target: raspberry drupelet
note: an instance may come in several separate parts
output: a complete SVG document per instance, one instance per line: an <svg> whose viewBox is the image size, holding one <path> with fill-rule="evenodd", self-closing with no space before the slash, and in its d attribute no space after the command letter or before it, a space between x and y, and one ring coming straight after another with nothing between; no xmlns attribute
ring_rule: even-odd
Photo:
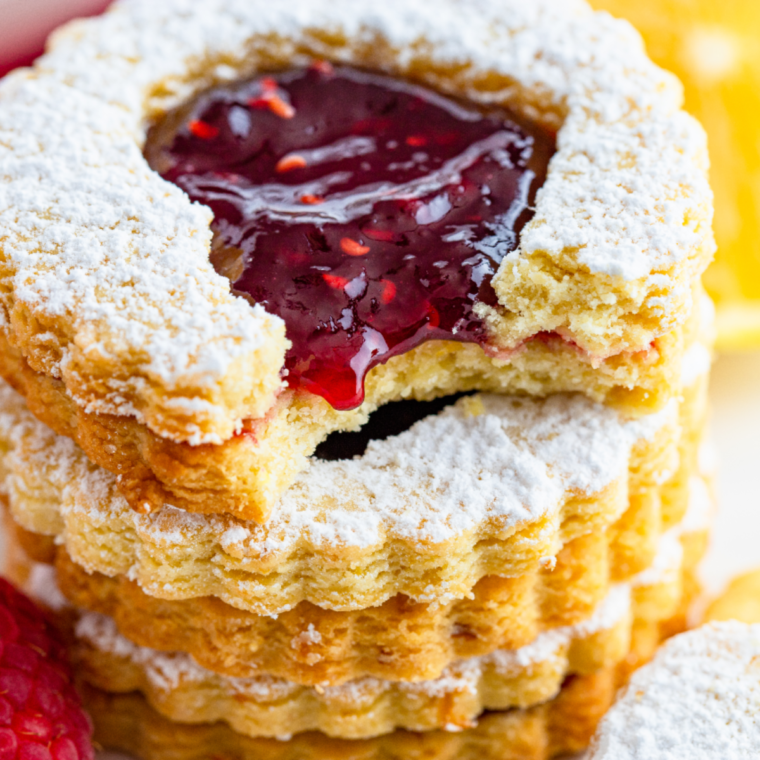
<svg viewBox="0 0 760 760"><path fill-rule="evenodd" d="M91 741L92 727L74 687L65 649L51 623L40 608L0 577L0 760L93 760L94 753Z"/></svg>

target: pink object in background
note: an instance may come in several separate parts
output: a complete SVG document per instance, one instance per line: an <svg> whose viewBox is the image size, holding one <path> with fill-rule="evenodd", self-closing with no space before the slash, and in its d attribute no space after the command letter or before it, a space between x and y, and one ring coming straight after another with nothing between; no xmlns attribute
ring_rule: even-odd
<svg viewBox="0 0 760 760"><path fill-rule="evenodd" d="M97 14L101 12L110 4L110 0L0 0L0 77L17 66L28 65L43 52L45 41L51 31L70 19Z"/></svg>

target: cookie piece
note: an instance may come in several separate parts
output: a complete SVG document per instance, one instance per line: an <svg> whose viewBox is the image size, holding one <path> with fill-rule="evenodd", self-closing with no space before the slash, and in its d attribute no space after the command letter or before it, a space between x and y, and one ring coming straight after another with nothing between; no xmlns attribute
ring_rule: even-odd
<svg viewBox="0 0 760 760"><path fill-rule="evenodd" d="M483 710L533 706L557 695L564 676L586 666L617 664L628 652L631 626L629 589L614 589L589 620L570 628L562 628L540 635L532 644L518 650L502 651L449 666L439 679L412 684L364 679L339 686L301 687L283 680L264 676L251 679L229 679L198 667L188 655L160 653L135 646L118 634L112 619L89 612L76 625L80 674L89 682L109 692L144 692L152 706L174 721L189 723L225 722L242 735L275 737L315 730L341 738L367 738L387 733L399 727L414 730L472 727Z"/></svg>
<svg viewBox="0 0 760 760"><path fill-rule="evenodd" d="M760 751L760 723L756 706L760 695L760 676L757 663L760 656L760 626L731 621L710 623L669 640L657 654L652 662L634 674L629 685L600 725L590 753L591 760L634 760L638 758L678 758L687 756L696 760L756 757Z"/></svg>
<svg viewBox="0 0 760 760"><path fill-rule="evenodd" d="M104 617L89 613L74 624L80 645L75 647L79 664L80 674L88 685L83 692L88 693L93 684L108 682L118 691L123 691L137 677L140 670L145 670L152 682L150 693L151 700L160 702L160 709L176 709L182 702L190 710L202 709L199 704L207 703L208 691L202 690L189 704L181 698L188 686L192 689L194 676L204 672L183 655L168 656L135 647L116 633L112 622ZM540 681L546 675L542 663L551 662L556 656L556 636L565 637L579 634L586 640L576 652L582 662L584 649L590 659L581 665L581 669L600 661L600 652L591 640L599 644L610 640L604 631L621 627L613 621L625 607L629 611L624 616L630 626L630 589L619 587L595 616L574 631L557 631L545 641L541 640L520 651L497 656L500 662L489 675L495 682L512 670L522 671L529 681ZM466 697L449 676L433 684L421 683L407 687L399 685L391 687L417 693L417 698L397 700L395 704L409 702L414 712L419 712L429 685L434 687L428 697L434 700L444 697L443 692L453 690L442 706L444 713L437 709L437 721L449 716L456 721L457 709ZM257 705L276 684L273 680L264 678L254 685L250 679L233 679L236 695L233 722L240 722L245 712L256 712ZM47 568L31 567L27 564L29 585L33 592L37 591L56 609L63 625L72 625L72 612L61 604L55 593L55 579ZM649 657L659 639L657 632L661 625L654 620L636 620L629 640L631 656ZM596 690L594 677L606 674L615 683L627 678L628 667L622 662L613 669L608 667L587 676L576 676L565 680L565 687L554 696L561 703L568 684L580 680L593 686L590 690L585 687L575 690L575 699L587 700ZM367 709L372 693L370 684L363 684L363 690L358 684L348 688L333 719L351 727L350 711L356 708L357 697ZM289 701L288 686L281 681L277 704L269 707L270 719L276 719L278 714ZM346 692L346 686L330 689L317 689L314 693L322 703L336 702L333 691ZM288 735L281 735L278 740L283 744L300 741L297 733L295 739ZM446 724L446 732L460 732L463 728L454 722ZM482 659L469 663L460 663L458 669L483 665ZM174 699L162 700L157 693L174 692ZM367 722L366 708L360 712L359 720ZM476 731L483 718L465 730ZM498 698L499 689L491 688L491 698ZM361 746L354 741L346 743L345 748ZM613 650L621 650L620 643L613 644ZM195 723L195 718L185 716L185 720ZM605 656L614 656L614 652L608 649ZM206 672L206 680L215 676ZM320 711L325 717L325 703ZM611 681L605 679L604 683L611 686ZM552 705L552 699L542 705ZM667 613L662 609L660 618ZM516 712L526 713L523 708ZM174 723L178 728L184 724Z"/></svg>
<svg viewBox="0 0 760 760"><path fill-rule="evenodd" d="M151 170L141 152L149 125L209 86L319 57L404 78L482 106L505 107L537 125L557 131L557 150L518 246L501 261L492 282L495 301L478 303L490 354L502 352L502 362L465 357L464 380L457 378L457 361L444 361L441 380L432 381L413 359L403 386L410 395L424 395L432 387L481 386L479 375L513 374L507 354L546 334L558 337L588 357L587 368L608 357L645 351L689 318L692 287L714 252L704 133L680 108L681 92L675 79L648 62L636 33L626 24L592 12L584 3L546 0L530 5L484 0L475 15L462 0L448 0L432 15L423 0L393 0L378 9L373 3L342 0L324 6L302 1L279 6L230 0L187 8L178 0L159 6L140 0L60 30L36 68L15 72L0 86L2 150L3 303L7 337L35 371L61 381L69 398L88 412L132 418L163 439L194 444L218 444L273 414L288 345L282 320L232 294L227 280L210 265L212 213ZM273 495L259 482L262 499L251 519L265 519ZM530 382L530 361L519 382L481 381L512 389ZM568 384L574 389L585 372L577 363ZM624 373L617 387L635 387L634 375ZM359 423L356 415L330 425L345 428ZM420 374L420 388L407 382Z"/></svg>
<svg viewBox="0 0 760 760"><path fill-rule="evenodd" d="M532 644L517 650L500 650L489 655L451 664L438 679L406 683L364 678L336 686L303 687L267 675L246 679L219 676L198 666L188 654L161 653L134 645L118 633L112 618L85 612L75 626L78 672L87 682L112 693L143 692L152 706L168 718L183 723L210 723L221 720L243 735L280 738L314 729L339 738L358 739L386 734L397 728L418 730L471 728L483 710L533 706L556 696L566 674L597 670L621 661L629 651L631 623L630 589L616 586L590 618L574 627L560 628L540 635Z"/></svg>
<svg viewBox="0 0 760 760"><path fill-rule="evenodd" d="M95 724L97 741L105 748L126 752L150 760L204 760L210 756L221 755L232 760L344 760L347 756L371 760L446 760L452 757L463 760L545 760L569 752L580 751L587 746L598 722L613 700L618 680L613 668L600 674L571 679L558 697L547 704L525 710L489 713L483 716L476 727L462 731L396 732L372 739L358 740L333 739L316 732L300 734L287 741L246 737L233 731L223 723L194 725L179 724L168 720L151 708L143 697L136 693L119 695L109 694L86 685L82 693Z"/></svg>
<svg viewBox="0 0 760 760"><path fill-rule="evenodd" d="M656 550L656 537L662 527L664 484L677 470L678 411L674 405L641 421L625 422L612 410L577 396L553 396L544 400L490 396L467 397L398 436L371 443L363 458L332 462L316 461L279 503L277 514L265 527L226 516L196 516L168 507L146 516L133 512L119 494L112 475L91 465L71 441L54 435L27 412L17 394L5 387L3 428L11 512L22 528L46 535L60 535L75 562L108 575L130 574L149 595L178 599L212 595L257 614L278 614L305 600L333 610L365 609L402 593L417 601L444 603L467 596L482 577L535 575L552 566L560 547L595 530L600 535L622 515L637 535L638 560L626 563L629 573L646 566Z"/></svg>
<svg viewBox="0 0 760 760"><path fill-rule="evenodd" d="M474 728L458 731L396 732L372 739L358 740L332 739L314 732L297 735L288 741L245 737L221 723L191 726L171 722L154 711L140 694L112 695L85 685L84 698L96 725L96 738L105 747L129 752L149 760L195 760L220 752L235 760L254 757L263 760L343 760L348 756L371 760L446 760L454 756L459 760L543 760L585 750L599 721L612 704L617 688L629 677L629 668L621 665L587 676L578 676L568 679L555 699L533 708L485 713ZM650 658L657 646L644 639L631 647L642 658Z"/></svg>

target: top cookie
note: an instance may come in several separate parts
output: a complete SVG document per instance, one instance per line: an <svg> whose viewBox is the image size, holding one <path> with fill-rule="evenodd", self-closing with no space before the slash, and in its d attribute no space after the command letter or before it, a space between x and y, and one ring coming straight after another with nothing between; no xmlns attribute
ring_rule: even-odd
<svg viewBox="0 0 760 760"><path fill-rule="evenodd" d="M760 626L731 622L709 624L701 628L678 636L666 643L652 662L634 674L628 687L600 725L590 753L590 760L649 760L654 757L660 760L713 760L755 758L760 754L760 719L757 714L760 697Z"/></svg>
<svg viewBox="0 0 760 760"><path fill-rule="evenodd" d="M158 435L178 442L221 443L239 430L243 420L265 416L281 386L289 333L282 319L235 295L210 263L212 213L150 168L142 152L151 124L211 86L324 59L410 79L478 105L506 107L522 120L556 133L556 150L535 201L535 212L513 250L500 258L492 282L495 301L476 305L485 333L484 350L502 354L545 332L559 335L596 359L642 350L684 321L691 307L691 286L712 256L711 207L704 133L682 110L679 84L645 58L640 39L627 24L593 12L581 1L444 0L433 9L423 0L309 2L134 0L119 4L99 19L73 23L58 33L34 69L17 71L0 85L0 233L4 330L35 370L63 379L68 393L88 411L136 417Z"/></svg>

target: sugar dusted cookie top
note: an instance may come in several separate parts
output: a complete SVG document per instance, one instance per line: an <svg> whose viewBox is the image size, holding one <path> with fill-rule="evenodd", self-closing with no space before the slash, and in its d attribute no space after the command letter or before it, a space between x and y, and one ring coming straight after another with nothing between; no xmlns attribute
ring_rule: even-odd
<svg viewBox="0 0 760 760"><path fill-rule="evenodd" d="M710 624L678 636L666 643L652 662L634 674L628 687L600 725L590 755L591 760L737 760L760 757L760 624L748 625L736 621Z"/></svg>
<svg viewBox="0 0 760 760"><path fill-rule="evenodd" d="M617 478L626 476L635 443L653 438L672 418L675 405L640 420L624 422L616 412L578 395L557 394L541 400L483 395L465 398L435 416L429 416L398 436L371 442L361 458L337 461L314 460L280 499L265 527L221 516L197 516L167 506L147 518L145 528L186 542L190 537L220 532L222 544L234 552L264 554L286 552L307 537L313 545L371 547L393 539L439 545L467 534L505 531L549 517L556 517L574 496L596 497Z"/></svg>

